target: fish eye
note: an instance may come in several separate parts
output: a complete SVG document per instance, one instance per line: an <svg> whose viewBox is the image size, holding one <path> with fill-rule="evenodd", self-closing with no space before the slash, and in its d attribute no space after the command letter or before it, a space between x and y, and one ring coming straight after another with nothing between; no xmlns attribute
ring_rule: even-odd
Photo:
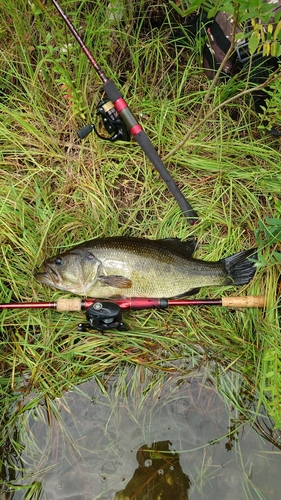
<svg viewBox="0 0 281 500"><path fill-rule="evenodd" d="M55 264L59 266L62 264L62 259L59 257L58 256L55 260Z"/></svg>
<svg viewBox="0 0 281 500"><path fill-rule="evenodd" d="M86 256L87 260L91 260L89 261L95 260L95 258L93 254L89 252L88 252Z"/></svg>

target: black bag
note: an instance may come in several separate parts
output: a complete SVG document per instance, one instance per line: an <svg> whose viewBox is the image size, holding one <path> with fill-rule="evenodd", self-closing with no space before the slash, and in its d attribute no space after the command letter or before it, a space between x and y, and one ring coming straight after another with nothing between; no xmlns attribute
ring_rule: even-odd
<svg viewBox="0 0 281 500"><path fill-rule="evenodd" d="M207 40L203 49L203 67L206 74L209 79L214 78L230 47L232 42L233 32L233 23L226 12L219 12L215 17L210 25L206 28ZM232 77L242 69L242 62L238 56L237 49L227 60L221 72L221 76L227 76ZM235 32L235 34L241 32L241 30L237 25Z"/></svg>
<svg viewBox="0 0 281 500"><path fill-rule="evenodd" d="M183 30L177 30L173 33L173 37L177 44L184 39L186 33L191 37L199 36L207 38L203 50L203 66L205 73L209 79L213 79L217 71L225 57L231 45L233 33L233 19L225 12L218 12L214 19L208 19L207 14L203 11L199 11L199 13L191 18L189 22L183 25ZM220 77L225 79L230 78L239 73L243 76L243 70L247 75L247 65L251 64L250 82L259 85L267 80L271 72L277 70L280 61L275 57L269 56L267 57L263 56L262 52L258 52L251 56L247 42L241 38L236 44L233 54L229 57L221 71ZM266 107L267 92L263 89L252 93L256 112L263 115L262 107ZM272 17L270 20L275 30L274 22L277 15L281 13L281 0L277 0L273 4L271 0L272 6ZM281 131L277 127L273 127L268 132L273 135L277 136L281 136ZM237 24L235 34L243 31ZM251 24L248 29L252 29ZM267 27L264 27L265 32Z"/></svg>
<svg viewBox="0 0 281 500"><path fill-rule="evenodd" d="M212 23L206 27L206 32L207 40L203 50L203 65L205 73L209 79L213 79L217 71L225 57L231 45L233 35L243 31L237 24L235 32L233 34L233 19L225 12L219 12L215 17ZM232 77L243 70L247 71L247 66L251 63L250 82L259 85L266 81L272 72L278 68L279 61L276 57L268 56L263 56L262 52L256 52L251 56L248 46L248 42L240 39L235 45L235 50L226 62L220 74L220 78ZM256 112L260 114L264 113L262 108L266 107L266 100L268 96L266 90L261 89L252 93ZM276 15L281 12L281 0L273 3L272 15L273 31L275 28L274 23ZM277 136L281 136L281 132L278 127L272 127L268 132L272 135ZM266 31L267 25L262 28Z"/></svg>

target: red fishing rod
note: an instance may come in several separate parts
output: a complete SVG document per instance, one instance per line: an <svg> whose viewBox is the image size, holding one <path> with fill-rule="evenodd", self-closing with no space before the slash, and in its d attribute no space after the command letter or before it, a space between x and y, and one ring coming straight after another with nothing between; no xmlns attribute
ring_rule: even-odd
<svg viewBox="0 0 281 500"><path fill-rule="evenodd" d="M101 79L104 83L102 87L109 99L113 104L117 114L121 117L130 133L136 140L158 172L175 198L178 204L191 225L195 224L198 220L198 216L184 196L170 175L152 144L148 137L134 116L120 92L113 81L107 78L89 50L84 43L82 39L56 0L52 0L53 3L85 54ZM80 135L81 138L85 137L95 126L89 125Z"/></svg>
<svg viewBox="0 0 281 500"><path fill-rule="evenodd" d="M79 331L85 331L89 329L94 329L102 332L111 329L117 329L124 332L126 328L122 320L122 310L141 310L154 308L163 309L173 306L220 306L233 309L242 308L262 308L266 306L265 296L242 296L240 297L224 297L217 299L188 299L180 298L176 299L156 298L129 298L102 300L89 298L85 299L75 298L68 299L60 298L55 302L38 302L14 303L0 304L0 310L9 309L54 309L60 312L65 312L86 311L87 323L81 323L77 326Z"/></svg>

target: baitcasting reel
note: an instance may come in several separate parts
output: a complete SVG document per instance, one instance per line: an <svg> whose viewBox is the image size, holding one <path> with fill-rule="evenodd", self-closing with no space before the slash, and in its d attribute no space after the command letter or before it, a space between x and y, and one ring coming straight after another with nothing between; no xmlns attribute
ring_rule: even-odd
<svg viewBox="0 0 281 500"><path fill-rule="evenodd" d="M78 331L84 332L90 329L101 331L102 333L106 330L112 329L116 329L120 331L125 331L127 330L122 320L122 314L121 309L119 305L115 303L106 301L98 301L93 304L87 309L86 313L87 323L80 323L78 326Z"/></svg>
<svg viewBox="0 0 281 500"><path fill-rule="evenodd" d="M88 135L94 130L98 137L104 140L108 140L112 142L117 140L126 141L130 141L130 134L122 118L118 115L113 103L107 98L104 98L98 103L97 108L97 115L101 117L105 128L109 135L109 137L104 137L98 133L94 124L88 125L77 132L80 139L84 139Z"/></svg>

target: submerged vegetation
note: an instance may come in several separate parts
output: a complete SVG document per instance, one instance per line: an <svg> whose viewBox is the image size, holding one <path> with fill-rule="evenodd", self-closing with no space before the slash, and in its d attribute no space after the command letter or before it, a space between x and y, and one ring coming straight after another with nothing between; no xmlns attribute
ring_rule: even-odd
<svg viewBox="0 0 281 500"><path fill-rule="evenodd" d="M0 395L1 449L2 465L8 461L10 484L14 478L12 462L5 454L19 456L21 449L19 434L23 417L41 404L45 405L47 418L51 419L55 407L53 400L74 387L94 377L105 392L101 380L125 366L157 373L178 372L178 360L189 359L192 367L218 362L213 382L227 402L253 422L263 406L277 429L281 428L281 348L278 303L280 295L280 232L281 198L280 140L266 134L253 108L250 95L242 93L246 83L238 78L212 87L202 70L201 47L187 40L185 47L177 48L170 41L171 28L183 21L166 1L161 6L145 2L126 2L121 12L117 2L111 2L111 11L103 1L63 1L62 5L107 76L115 81L175 180L200 217L200 222L191 228L158 174L134 141L110 143L91 135L82 142L77 138L77 129L96 120L96 106L102 96L100 80L50 2L7 0L0 8L1 77L0 82L0 235L2 260L0 282L1 302L20 301L54 301L63 294L36 283L33 274L45 258L94 237L120 235L155 238L198 238L196 257L214 261L244 249L258 247L259 263L256 275L250 284L241 288L219 287L201 290L197 297L232 295L265 295L267 302L266 310L253 309L233 311L221 308L176 308L163 311L135 311L124 314L128 332L110 331L103 335L95 331L76 332L83 315L37 310L6 310L1 312ZM225 384L224 375L233 370L241 376L239 388ZM36 498L41 487L35 482L29 485L25 498ZM280 91L274 83L271 91L274 102L280 102ZM243 402L256 400L255 411L243 406ZM97 119L99 133L105 133Z"/></svg>

